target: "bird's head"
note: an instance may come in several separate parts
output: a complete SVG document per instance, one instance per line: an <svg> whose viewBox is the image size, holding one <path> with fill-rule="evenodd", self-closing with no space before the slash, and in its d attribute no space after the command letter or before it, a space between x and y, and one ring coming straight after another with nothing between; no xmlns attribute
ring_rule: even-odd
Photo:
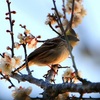
<svg viewBox="0 0 100 100"><path fill-rule="evenodd" d="M71 46L73 47L76 46L79 40L78 36L73 29L69 29L66 33L67 36Z"/></svg>

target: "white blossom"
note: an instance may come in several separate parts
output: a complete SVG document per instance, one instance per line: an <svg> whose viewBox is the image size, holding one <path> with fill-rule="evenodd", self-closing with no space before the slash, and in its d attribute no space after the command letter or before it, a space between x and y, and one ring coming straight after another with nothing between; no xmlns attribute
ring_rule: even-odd
<svg viewBox="0 0 100 100"><path fill-rule="evenodd" d="M21 87L17 88L16 86L15 90L11 91L13 92L12 95L14 99L15 100L31 100L29 97L30 93L32 92L32 88L31 87L25 88Z"/></svg>
<svg viewBox="0 0 100 100"><path fill-rule="evenodd" d="M13 69L14 68L18 65L20 64L21 57L20 59L19 55L18 57L13 57L12 59L11 55L10 55L6 53L5 52L4 57L3 56L0 60L0 69L2 72L3 73L7 75L10 75Z"/></svg>

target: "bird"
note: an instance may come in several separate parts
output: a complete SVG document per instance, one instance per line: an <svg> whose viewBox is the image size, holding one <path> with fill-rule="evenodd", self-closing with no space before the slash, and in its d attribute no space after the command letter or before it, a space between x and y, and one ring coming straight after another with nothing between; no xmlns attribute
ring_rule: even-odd
<svg viewBox="0 0 100 100"><path fill-rule="evenodd" d="M33 65L43 66L47 66L52 65L59 64L67 58L69 57L70 53L69 54L68 43L66 41L65 36L59 36L49 39L47 39L41 46L37 48L32 52L29 54L27 58L28 64L29 67ZM79 40L78 36L72 28L70 29L66 32L66 35L69 41L71 47L71 51L75 45L76 46ZM20 71L25 68L26 68L26 63L22 64L18 69Z"/></svg>

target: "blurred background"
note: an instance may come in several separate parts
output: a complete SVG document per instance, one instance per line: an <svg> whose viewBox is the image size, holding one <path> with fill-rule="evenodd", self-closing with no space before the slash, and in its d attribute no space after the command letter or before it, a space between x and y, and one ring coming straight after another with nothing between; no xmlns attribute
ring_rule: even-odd
<svg viewBox="0 0 100 100"><path fill-rule="evenodd" d="M76 32L79 36L80 40L79 44L75 47L73 51L73 55L75 56L75 60L78 70L82 72L82 76L88 80L92 81L93 82L100 82L100 77L99 79L100 71L100 20L99 22L100 15L99 10L100 12L100 0L83 0L83 5L87 12L87 14L83 19L82 23L76 28L75 29ZM17 37L18 33L22 33L25 31L21 28L20 28L19 24L26 25L28 30L30 30L32 34L36 36L41 35L41 40L48 39L48 37L51 38L56 36L56 35L48 26L44 24L46 19L47 14L51 12L51 8L53 7L52 0L43 0L45 1L39 0L41 1L35 0L26 1L24 0L11 0L11 9L16 11L18 13L12 16L16 21L14 27L14 31L15 41L18 41ZM7 32L6 34L6 30L9 29L9 21L5 20L5 13L8 11L7 8L6 0L0 0L0 47L0 53L7 52L6 47L11 45L10 36ZM10 84L10 83L4 80L0 80L0 100L11 100L13 99L11 95L14 88L10 89L8 89L8 87ZM42 92L42 90L40 88L35 85L31 84L30 84L27 82L21 82L19 85L18 82L16 80L12 79L14 84L18 87L21 86L25 87L32 86L33 88L33 92L32 90L31 96L34 97L41 96L38 94ZM35 67L30 68L34 70L33 75L35 77L40 79L40 78L44 79L42 76L50 69L47 67L39 67L35 66ZM62 81L61 76L63 73L65 69L61 69L56 77L56 83L61 83ZM17 50L16 51L15 55L17 56L22 55L23 58L24 54L24 53L22 48L21 48ZM67 65L72 66L71 59L68 59L61 63L61 65ZM96 97L100 97L100 94L86 94L83 96L87 96L87 97L91 96ZM59 0L57 3L58 10L59 8L60 10L62 5L61 1L63 0ZM32 51L34 50L32 49L28 50L28 54ZM25 70L22 71L25 72Z"/></svg>

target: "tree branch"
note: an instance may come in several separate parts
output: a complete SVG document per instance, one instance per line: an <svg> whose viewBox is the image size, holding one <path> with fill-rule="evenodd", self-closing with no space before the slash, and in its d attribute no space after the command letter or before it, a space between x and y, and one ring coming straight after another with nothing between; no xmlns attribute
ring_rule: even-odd
<svg viewBox="0 0 100 100"><path fill-rule="evenodd" d="M30 75L27 75L23 74L25 75L20 75L16 73L14 73L10 76L13 78L18 80L19 81L24 81L22 82L27 81L28 81L28 82L36 85L40 87L46 91L43 93L44 100L47 100L48 95L50 98L54 98L60 94L67 92L72 92L85 93L83 94L88 93L94 93L92 92L96 93L100 92L100 82L95 83L94 81L93 83L91 82L87 84L86 84L76 83L78 84L72 83L67 83L55 84L51 84L41 79L34 78L34 77ZM50 100L49 98L48 100Z"/></svg>

